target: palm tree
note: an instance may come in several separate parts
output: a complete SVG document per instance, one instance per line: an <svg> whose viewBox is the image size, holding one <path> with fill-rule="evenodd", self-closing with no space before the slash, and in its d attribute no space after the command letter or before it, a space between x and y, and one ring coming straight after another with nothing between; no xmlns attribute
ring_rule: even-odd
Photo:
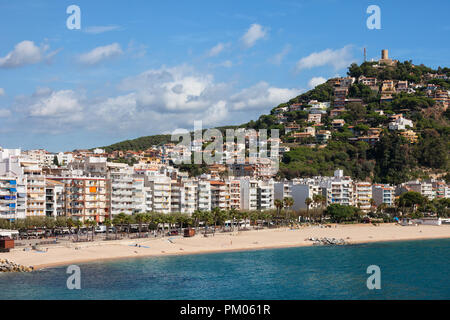
<svg viewBox="0 0 450 320"><path fill-rule="evenodd" d="M173 225L175 224L177 220L176 213L171 213L167 215L168 229L169 236L172 228L172 224Z"/></svg>
<svg viewBox="0 0 450 320"><path fill-rule="evenodd" d="M212 212L211 212L214 223L214 227L213 234L215 235L217 223L218 222L220 218L221 212L220 208L216 207L214 208L213 208Z"/></svg>
<svg viewBox="0 0 450 320"><path fill-rule="evenodd" d="M229 212L229 217L232 223L232 231L234 231L235 227L235 219L238 218L239 214L237 210L233 208Z"/></svg>
<svg viewBox="0 0 450 320"><path fill-rule="evenodd" d="M143 213L137 213L134 217L135 221L139 224L138 230L139 234L139 238L141 238L141 235L142 225L145 219L145 217Z"/></svg>
<svg viewBox="0 0 450 320"><path fill-rule="evenodd" d="M248 219L250 214L249 213L248 211L244 210L245 211L241 211L241 216L244 221L244 227L246 230L246 223Z"/></svg>
<svg viewBox="0 0 450 320"><path fill-rule="evenodd" d="M274 202L275 208L276 206L277 213L277 217L279 217L281 213L281 211L284 206L284 205L283 201L279 199L275 199Z"/></svg>
<svg viewBox="0 0 450 320"><path fill-rule="evenodd" d="M93 220L92 219L89 223L90 227L91 225L92 237L92 241L96 240L94 239L95 233L95 228L97 225L97 221Z"/></svg>
<svg viewBox="0 0 450 320"><path fill-rule="evenodd" d="M91 220L85 218L84 223L83 223L86 229L86 240L89 241L89 228L91 224Z"/></svg>
<svg viewBox="0 0 450 320"><path fill-rule="evenodd" d="M120 224L120 230L122 234L123 230L122 225L126 223L125 222L127 215L125 213L121 212L114 218L116 221L116 223L114 223L117 229L118 224L119 226Z"/></svg>
<svg viewBox="0 0 450 320"><path fill-rule="evenodd" d="M317 194L313 195L313 202L320 205L320 210L321 208L320 215L320 222L322 222L323 214L323 209L326 203L326 197L320 194Z"/></svg>
<svg viewBox="0 0 450 320"><path fill-rule="evenodd" d="M305 199L305 203L307 212L307 216L309 220L309 208L311 204L312 202L313 204L313 200L312 199L308 197L308 198Z"/></svg>
<svg viewBox="0 0 450 320"><path fill-rule="evenodd" d="M193 221L194 219L194 223L196 234L197 232L197 231L202 213L200 210L195 210L193 214L192 215Z"/></svg>
<svg viewBox="0 0 450 320"><path fill-rule="evenodd" d="M212 219L212 213L209 211L203 211L202 214L202 220L204 223L205 224L204 233L206 235L207 230L210 223Z"/></svg>
<svg viewBox="0 0 450 320"><path fill-rule="evenodd" d="M256 224L258 228L259 226L258 220L260 220L259 217L260 216L258 211L252 211L250 214L250 226L253 219L253 223L254 227Z"/></svg>
<svg viewBox="0 0 450 320"><path fill-rule="evenodd" d="M111 227L112 223L112 221L108 218L104 220L104 224L106 227L106 236L108 239L109 233L109 228Z"/></svg>
<svg viewBox="0 0 450 320"><path fill-rule="evenodd" d="M123 224L122 223L122 220L120 216L119 218L120 213L119 215L115 216L112 221L112 223L114 226L115 236L116 241L117 239L117 234L119 225Z"/></svg>
<svg viewBox="0 0 450 320"><path fill-rule="evenodd" d="M283 203L286 208L286 209L290 209L294 204L294 200L290 197L286 197L285 199L284 197ZM287 224L287 216L288 212L286 210L285 216L285 220Z"/></svg>
<svg viewBox="0 0 450 320"><path fill-rule="evenodd" d="M69 229L70 236L69 239L70 241L70 237L72 236L72 229L75 223L74 222L71 218L68 218L67 221L67 226Z"/></svg>
<svg viewBox="0 0 450 320"><path fill-rule="evenodd" d="M75 220L74 223L74 225L77 229L77 241L79 240L79 236L80 228L82 227L83 223L79 220Z"/></svg>

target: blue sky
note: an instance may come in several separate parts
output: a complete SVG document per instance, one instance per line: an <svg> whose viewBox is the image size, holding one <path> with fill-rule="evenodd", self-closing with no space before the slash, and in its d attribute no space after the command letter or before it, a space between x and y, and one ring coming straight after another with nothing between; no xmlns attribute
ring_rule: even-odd
<svg viewBox="0 0 450 320"><path fill-rule="evenodd" d="M68 1L54 0L12 1L0 0L0 146L7 148L45 148L51 151L62 151L104 145L145 135L169 133L178 128L193 129L193 120L202 120L205 127L243 123L269 111L273 107L305 91L328 78L346 73L346 66L354 61L363 62L363 47L367 48L369 58L379 59L381 49L387 48L391 57L433 67L449 66L450 45L449 41L450 25L448 18L450 1L363 1L359 0L251 1L135 1ZM381 30L370 30L366 27L367 7L374 4L381 8ZM81 30L68 30L66 8L73 3L81 8Z"/></svg>

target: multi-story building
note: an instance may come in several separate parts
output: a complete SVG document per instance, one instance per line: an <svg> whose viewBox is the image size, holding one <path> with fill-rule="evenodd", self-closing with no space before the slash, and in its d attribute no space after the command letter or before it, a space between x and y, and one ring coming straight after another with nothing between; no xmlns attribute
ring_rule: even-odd
<svg viewBox="0 0 450 320"><path fill-rule="evenodd" d="M126 164L114 163L107 163L108 171L107 178L108 176L110 183L110 199L111 213L113 216L120 213L124 213L128 215L132 215L135 211L135 200L133 197L135 190L134 180L133 175L133 170Z"/></svg>
<svg viewBox="0 0 450 320"><path fill-rule="evenodd" d="M150 187L152 195L152 203L153 211L161 213L171 213L171 178L166 176L160 175L153 175L151 176L146 176L147 181L146 185Z"/></svg>
<svg viewBox="0 0 450 320"><path fill-rule="evenodd" d="M362 75L358 78L358 82L367 86L372 87L377 85L377 78L375 77L366 77Z"/></svg>
<svg viewBox="0 0 450 320"><path fill-rule="evenodd" d="M436 90L433 95L433 100L437 102L435 103L441 104L444 108L445 111L448 107L450 103L450 98L449 91L443 90Z"/></svg>
<svg viewBox="0 0 450 320"><path fill-rule="evenodd" d="M408 92L408 81L398 81L397 86L397 91L400 92Z"/></svg>
<svg viewBox="0 0 450 320"><path fill-rule="evenodd" d="M372 191L372 186L370 182L355 182L354 185L354 204L363 211L366 212L370 211L371 207Z"/></svg>
<svg viewBox="0 0 450 320"><path fill-rule="evenodd" d="M384 203L388 206L394 206L395 204L395 187L388 185L379 184L375 184L373 185L372 186L372 198L373 198L376 205L378 206Z"/></svg>
<svg viewBox="0 0 450 320"><path fill-rule="evenodd" d="M409 181L401 185L407 190L405 191L413 191L422 194L422 196L426 197L430 200L434 199L433 187L431 182L429 181L425 181L416 180L412 181Z"/></svg>
<svg viewBox="0 0 450 320"><path fill-rule="evenodd" d="M64 183L55 180L47 179L45 187L45 198L46 210L45 212L47 217L54 217L65 216L65 200Z"/></svg>
<svg viewBox="0 0 450 320"><path fill-rule="evenodd" d="M227 187L230 199L229 204L230 209L234 209L239 210L241 207L241 192L240 187L241 181L237 179L231 178L225 180Z"/></svg>
<svg viewBox="0 0 450 320"><path fill-rule="evenodd" d="M141 176L135 176L133 179L133 194L132 196L134 205L133 209L133 213L144 213L152 211L152 192L150 187L145 185L145 178Z"/></svg>
<svg viewBox="0 0 450 320"><path fill-rule="evenodd" d="M308 116L308 122L312 122L316 124L320 124L321 122L321 120L322 114L318 113L317 114L315 113L309 113Z"/></svg>
<svg viewBox="0 0 450 320"><path fill-rule="evenodd" d="M252 179L247 177L241 179L240 183L241 201L241 209L244 210L257 210L258 208L258 182L256 179Z"/></svg>
<svg viewBox="0 0 450 320"><path fill-rule="evenodd" d="M210 182L211 192L211 209L218 208L222 210L228 210L230 206L230 198L227 185L224 181L215 180L211 180Z"/></svg>
<svg viewBox="0 0 450 320"><path fill-rule="evenodd" d="M64 205L66 216L82 221L93 220L98 222L102 222L107 218L111 218L109 199L109 184L107 178L87 177L80 175L77 176L51 177L51 180L55 180L64 183L65 202Z"/></svg>
<svg viewBox="0 0 450 320"><path fill-rule="evenodd" d="M435 198L441 199L442 198L446 198L446 188L448 187L445 181L432 179L431 181L433 190L433 195L434 193Z"/></svg>
<svg viewBox="0 0 450 320"><path fill-rule="evenodd" d="M21 161L21 165L23 166L23 172L26 179L27 206L26 214L28 217L45 216L46 215L46 211L45 182L46 179L42 172L42 168L38 166L36 162L31 162Z"/></svg>
<svg viewBox="0 0 450 320"><path fill-rule="evenodd" d="M17 190L17 182L16 178L10 177L0 177L0 219L14 220L19 218L17 214L17 197L18 199ZM26 218L24 216L20 218Z"/></svg>
<svg viewBox="0 0 450 320"><path fill-rule="evenodd" d="M327 199L327 204L354 205L353 190L353 182L351 178L343 175L343 170L336 170L333 177L331 179L327 179L321 182L321 186L323 193Z"/></svg>
<svg viewBox="0 0 450 320"><path fill-rule="evenodd" d="M418 141L418 137L416 133L412 130L406 130L404 131L400 131L399 134L411 143L417 143Z"/></svg>
<svg viewBox="0 0 450 320"><path fill-rule="evenodd" d="M197 206L198 210L203 211L211 211L212 200L211 195L211 185L209 181L205 180L200 180L198 181L197 196Z"/></svg>
<svg viewBox="0 0 450 320"><path fill-rule="evenodd" d="M197 181L190 179L181 179L179 180L172 180L171 185L171 211L174 212L188 213L192 214L198 207L197 201L198 191L198 186Z"/></svg>
<svg viewBox="0 0 450 320"><path fill-rule="evenodd" d="M257 192L257 209L260 210L269 210L274 208L274 182L271 178L270 180L260 180L258 181Z"/></svg>

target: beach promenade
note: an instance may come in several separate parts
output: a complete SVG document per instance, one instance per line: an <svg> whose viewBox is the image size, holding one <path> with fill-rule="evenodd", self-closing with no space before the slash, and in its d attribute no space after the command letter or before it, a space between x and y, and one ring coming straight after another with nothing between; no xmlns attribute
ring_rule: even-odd
<svg viewBox="0 0 450 320"><path fill-rule="evenodd" d="M329 238L344 239L348 244L367 243L381 241L414 240L427 239L450 238L450 225L434 226L423 225L415 226L401 226L394 224L381 224L377 226L364 224L355 225L331 225L331 229L318 226L309 226L296 229L282 228L245 231L237 231L230 233L218 233L204 237L202 233L191 238L175 237L132 239L127 239L112 241L100 241L80 243L69 243L61 245L43 246L38 250L25 250L19 247L8 253L0 253L0 258L9 260L19 264L40 269L48 267L106 260L143 257L194 254L274 248L305 246L314 245L308 238Z"/></svg>

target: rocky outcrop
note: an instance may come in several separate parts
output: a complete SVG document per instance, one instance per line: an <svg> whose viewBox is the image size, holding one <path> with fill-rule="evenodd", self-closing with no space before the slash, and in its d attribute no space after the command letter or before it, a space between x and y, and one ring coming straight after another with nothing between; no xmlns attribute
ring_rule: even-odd
<svg viewBox="0 0 450 320"><path fill-rule="evenodd" d="M0 272L31 272L33 271L33 267L24 266L7 260L8 259L0 259Z"/></svg>
<svg viewBox="0 0 450 320"><path fill-rule="evenodd" d="M305 240L310 241L312 241L314 245L346 245L347 243L344 239L328 238L311 238L313 237L305 239Z"/></svg>

